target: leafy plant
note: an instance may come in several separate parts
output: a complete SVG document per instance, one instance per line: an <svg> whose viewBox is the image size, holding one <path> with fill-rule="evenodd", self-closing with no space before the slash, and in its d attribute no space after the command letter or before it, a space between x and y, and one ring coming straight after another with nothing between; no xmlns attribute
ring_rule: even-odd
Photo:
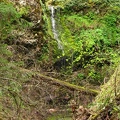
<svg viewBox="0 0 120 120"><path fill-rule="evenodd" d="M79 73L77 76L78 78L82 80L83 78L84 80L85 76L83 73Z"/></svg>
<svg viewBox="0 0 120 120"><path fill-rule="evenodd" d="M12 4L8 3L1 2L0 5L0 38L3 39L5 39L8 35L9 37L10 32L15 28L15 25L19 23L19 19L21 16L15 9Z"/></svg>
<svg viewBox="0 0 120 120"><path fill-rule="evenodd" d="M101 83L106 73L102 74L101 69L105 66L109 67L111 65L118 63L119 59L119 53L118 51L120 34L119 25L119 18L118 9L115 4L111 3L114 1L107 2L110 4L106 4L107 1L100 1L94 0L90 2L86 1L78 0L80 1L70 1L70 2L66 4L66 6L63 11L62 14L58 14L60 21L58 21L58 26L60 37L60 38L63 43L65 54L66 55L71 57L72 59L72 64L71 64L73 68L82 69L87 69L88 72L84 74L90 77L91 81ZM91 4L94 3L94 6L98 7L99 11L97 14L94 10L95 9L91 9L91 11L87 11L86 7L92 7L87 4L93 5ZM101 8L105 5L107 8L104 10ZM113 2L117 4L117 0Z"/></svg>

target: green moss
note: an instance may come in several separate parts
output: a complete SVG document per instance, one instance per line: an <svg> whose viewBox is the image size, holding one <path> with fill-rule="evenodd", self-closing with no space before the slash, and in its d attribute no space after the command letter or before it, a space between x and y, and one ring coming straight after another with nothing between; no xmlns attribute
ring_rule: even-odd
<svg viewBox="0 0 120 120"><path fill-rule="evenodd" d="M101 91L97 96L95 99L94 103L93 101L93 106L91 108L92 110L98 113L99 113L100 110L104 109L107 105L112 104L114 104L114 101L116 97L116 93L118 96L120 93L120 65L118 65L118 66L114 73L111 77L109 81L102 86L101 87Z"/></svg>
<svg viewBox="0 0 120 120"><path fill-rule="evenodd" d="M47 118L47 120L57 120L55 119L60 120L72 120L72 117L66 117L61 114L56 114L58 115L54 115Z"/></svg>

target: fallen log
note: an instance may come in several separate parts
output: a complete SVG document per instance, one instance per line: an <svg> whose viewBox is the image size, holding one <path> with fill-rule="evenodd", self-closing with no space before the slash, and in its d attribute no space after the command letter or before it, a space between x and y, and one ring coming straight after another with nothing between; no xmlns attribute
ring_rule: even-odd
<svg viewBox="0 0 120 120"><path fill-rule="evenodd" d="M32 74L32 75L36 75L45 79L52 81L52 82L60 85L65 87L79 91L84 92L88 94L96 95L100 92L99 91L92 89L87 88L80 86L74 85L64 81L50 77L39 73L39 72L34 71L26 69L20 68L19 67L20 71Z"/></svg>

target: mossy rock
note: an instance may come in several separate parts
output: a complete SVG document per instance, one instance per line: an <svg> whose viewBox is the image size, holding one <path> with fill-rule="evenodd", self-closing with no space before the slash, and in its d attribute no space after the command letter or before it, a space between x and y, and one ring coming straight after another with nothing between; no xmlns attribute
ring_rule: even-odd
<svg viewBox="0 0 120 120"><path fill-rule="evenodd" d="M114 73L111 77L109 81L102 86L101 85L101 90L99 94L96 97L94 102L93 100L93 107L92 105L90 109L94 112L92 113L95 113L95 116L92 117L92 120L97 120L98 117L101 116L106 113L108 114L109 111L111 115L113 118L114 114L116 114L116 118L118 118L119 115L117 114L120 112L119 107L120 109L120 104L119 100L120 96L120 64L116 69Z"/></svg>

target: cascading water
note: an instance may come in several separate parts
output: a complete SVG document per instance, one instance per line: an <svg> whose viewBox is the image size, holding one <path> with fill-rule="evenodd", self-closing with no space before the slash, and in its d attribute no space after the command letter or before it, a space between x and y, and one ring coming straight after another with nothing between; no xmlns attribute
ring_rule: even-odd
<svg viewBox="0 0 120 120"><path fill-rule="evenodd" d="M55 40L56 38L58 45L58 49L61 49L64 53L62 44L59 38L58 37L58 33L56 29L56 26L55 15L54 16L55 12L54 6L49 6L49 8L51 11L51 17L52 29L54 37Z"/></svg>

